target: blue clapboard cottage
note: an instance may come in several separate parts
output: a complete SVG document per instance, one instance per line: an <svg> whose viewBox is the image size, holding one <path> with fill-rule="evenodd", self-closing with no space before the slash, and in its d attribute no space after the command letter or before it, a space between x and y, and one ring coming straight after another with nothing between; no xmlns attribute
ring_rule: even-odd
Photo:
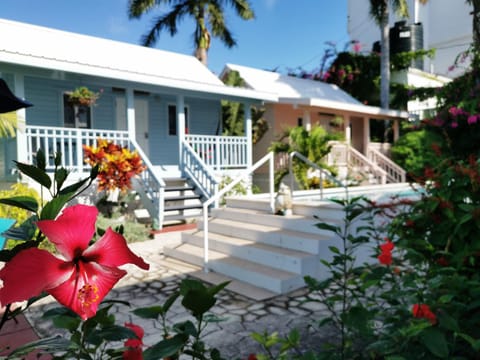
<svg viewBox="0 0 480 360"><path fill-rule="evenodd" d="M164 224L167 208L165 201L171 179L187 179L189 186L195 187L196 195L207 199L217 189L220 176L251 166L252 160L252 145L250 136L236 137L222 136L221 119L221 100L236 101L248 106L267 101L276 101L275 95L247 89L228 87L194 57L155 49L6 20L0 18L0 76L5 80L16 96L26 99L35 106L17 111L19 126L16 138L3 141L3 178L7 180L14 170L12 159L32 164L37 150L41 147L49 156L49 168L53 169L53 154L60 151L63 155L63 166L70 170L72 176L85 176L86 168L83 159L82 144L94 145L97 138L111 139L140 153L147 169L138 180L135 188L141 195L150 214L160 227ZM69 93L82 85L100 95L94 105L73 105L68 99ZM180 214L189 207L183 201L168 209ZM251 120L247 116L245 123L246 134L250 134Z"/></svg>

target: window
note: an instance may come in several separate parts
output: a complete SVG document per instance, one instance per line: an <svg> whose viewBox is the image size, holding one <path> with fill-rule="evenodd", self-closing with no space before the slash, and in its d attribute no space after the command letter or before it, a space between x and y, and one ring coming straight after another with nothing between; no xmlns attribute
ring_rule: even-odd
<svg viewBox="0 0 480 360"><path fill-rule="evenodd" d="M176 105L168 105L168 134L171 135L177 135L177 120ZM188 133L188 108L186 107L184 108L185 118L185 132Z"/></svg>
<svg viewBox="0 0 480 360"><path fill-rule="evenodd" d="M303 118L299 117L298 119L297 117L297 126L299 127L303 126Z"/></svg>
<svg viewBox="0 0 480 360"><path fill-rule="evenodd" d="M86 105L75 105L70 102L68 94L63 94L64 114L64 127L81 128L91 128L91 107Z"/></svg>

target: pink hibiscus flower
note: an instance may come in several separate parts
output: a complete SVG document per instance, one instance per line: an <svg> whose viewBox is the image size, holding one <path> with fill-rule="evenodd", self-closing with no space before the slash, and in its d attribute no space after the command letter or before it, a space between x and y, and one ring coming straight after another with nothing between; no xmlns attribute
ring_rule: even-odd
<svg viewBox="0 0 480 360"><path fill-rule="evenodd" d="M128 247L124 237L109 228L101 238L89 247L89 243L95 232L95 224L98 213L97 207L84 205L76 205L66 208L56 220L46 220L38 221L37 226L54 245L63 258L57 257L47 251L35 248L28 249L20 252L0 270L0 278L3 282L3 286L0 290L0 304L4 305L15 302L26 300L45 291L53 296L58 302L74 311L84 320L95 315L99 304L116 283L125 275L126 271L117 267L131 262L144 270L149 270L149 265L144 260L133 253Z"/></svg>

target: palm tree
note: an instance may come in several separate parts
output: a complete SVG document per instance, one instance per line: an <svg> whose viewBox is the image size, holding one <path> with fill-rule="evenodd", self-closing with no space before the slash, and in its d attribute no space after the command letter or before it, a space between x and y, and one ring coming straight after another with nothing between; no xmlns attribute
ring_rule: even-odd
<svg viewBox="0 0 480 360"><path fill-rule="evenodd" d="M380 28L381 30L381 51L380 68L381 66L380 99L381 107L385 109L389 109L389 97L390 75L390 55L389 32L389 22L390 6L396 14L402 17L408 17L408 6L406 0L370 0L370 14Z"/></svg>
<svg viewBox="0 0 480 360"><path fill-rule="evenodd" d="M189 16L195 20L195 30L193 34L195 49L195 55L205 66L207 63L207 53L209 49L211 36L219 38L229 49L237 44L231 32L226 25L224 15L225 5L230 5L235 11L238 16L245 20L249 20L254 18L254 13L248 0L129 0L128 7L128 14L130 18L139 18L157 7L159 8L164 5L171 5L171 10L155 18L153 28L143 36L141 41L144 46L153 46L157 41L161 32L166 29L172 37L178 32L177 25L184 17Z"/></svg>

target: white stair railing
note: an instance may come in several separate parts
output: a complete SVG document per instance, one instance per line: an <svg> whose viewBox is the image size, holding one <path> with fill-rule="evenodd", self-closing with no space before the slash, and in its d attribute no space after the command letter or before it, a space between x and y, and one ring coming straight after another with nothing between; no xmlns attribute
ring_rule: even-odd
<svg viewBox="0 0 480 360"><path fill-rule="evenodd" d="M138 177L134 178L134 187L142 199L142 202L145 207L154 221L154 227L161 229L163 228L164 216L164 193L166 184L162 178L157 175L152 164L147 156L136 141L130 138L129 146L130 150L137 151L142 160L142 161L146 168Z"/></svg>
<svg viewBox="0 0 480 360"><path fill-rule="evenodd" d="M268 161L269 163L269 186L270 208L273 215L274 209L274 153L270 152L249 168L244 170L226 186L203 203L203 220L204 242L204 271L209 272L209 241L208 218L208 210L211 204L218 203L223 196L234 188L238 184L242 181L249 178L252 173Z"/></svg>
<svg viewBox="0 0 480 360"><path fill-rule="evenodd" d="M352 147L348 147L348 165L351 166L356 167L360 169L364 169L368 172L371 172L376 179L377 184L387 184L387 172L381 168L375 163L370 160L365 156L357 150Z"/></svg>
<svg viewBox="0 0 480 360"><path fill-rule="evenodd" d="M406 181L406 171L399 166L395 163L388 157L376 149L369 147L367 151L367 156L372 162L376 164L386 172L387 176L387 181L391 183L402 183Z"/></svg>
<svg viewBox="0 0 480 360"><path fill-rule="evenodd" d="M183 140L182 145L182 170L189 179L194 183L196 187L206 199L211 198L218 190L218 182L214 174L200 157L190 144Z"/></svg>

